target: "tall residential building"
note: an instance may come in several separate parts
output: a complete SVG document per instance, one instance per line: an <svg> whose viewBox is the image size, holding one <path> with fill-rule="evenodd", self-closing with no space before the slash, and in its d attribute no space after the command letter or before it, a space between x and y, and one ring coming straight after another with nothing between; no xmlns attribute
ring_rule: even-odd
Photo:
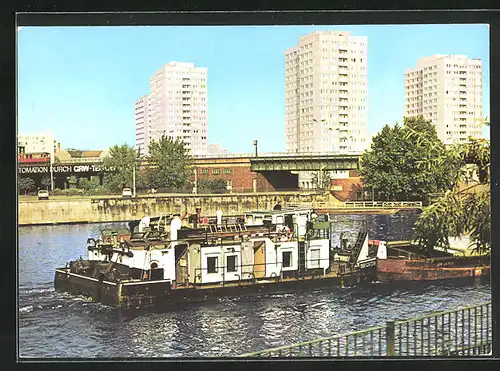
<svg viewBox="0 0 500 371"><path fill-rule="evenodd" d="M147 95L140 98L135 104L135 111L136 133L136 146L139 150L143 154L147 153L147 149L149 141L149 135L151 127L150 99Z"/></svg>
<svg viewBox="0 0 500 371"><path fill-rule="evenodd" d="M327 31L319 31L300 37L298 45L287 50L285 56L285 99L286 121L286 139L287 151L296 152L363 151L366 147L368 138L366 109L367 89L367 36L352 36L349 32Z"/></svg>
<svg viewBox="0 0 500 371"><path fill-rule="evenodd" d="M162 135L170 136L174 139L182 139L193 155L206 154L208 141L207 136L208 109L207 100L207 68L196 67L193 63L170 62L157 71L150 79L150 92L147 97L143 97L136 102L136 145L145 147L140 149L142 153L148 153L147 147L152 139L158 140Z"/></svg>
<svg viewBox="0 0 500 371"><path fill-rule="evenodd" d="M53 161L54 159L54 153L56 152L57 146L56 140L54 135L49 133L25 133L23 134L18 134L18 149L23 152L27 154L34 153L50 153Z"/></svg>
<svg viewBox="0 0 500 371"><path fill-rule="evenodd" d="M459 143L467 141L468 137L481 137L482 133L482 61L478 59L470 59L466 56L460 55L434 55L417 60L416 68L405 71L405 116L409 117L422 115L425 119L429 120L435 125L438 136L446 144Z"/></svg>

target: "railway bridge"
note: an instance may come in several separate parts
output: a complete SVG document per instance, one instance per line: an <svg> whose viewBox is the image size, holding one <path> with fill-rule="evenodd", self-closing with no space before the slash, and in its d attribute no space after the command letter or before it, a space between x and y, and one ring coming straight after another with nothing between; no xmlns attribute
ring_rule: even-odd
<svg viewBox="0 0 500 371"><path fill-rule="evenodd" d="M223 179L232 185L233 191L273 191L298 189L298 171L305 171L335 170L340 171L355 170L359 169L360 153L314 153L293 153L272 152L257 154L228 154L200 156L195 157L193 163L196 174L195 179ZM68 187L67 177L72 176L83 178L99 177L102 185L103 174L114 169L104 167L100 157L93 158L76 158L57 161L51 165L47 163L19 162L18 169L19 176L30 176L37 178L53 175L57 189ZM140 167L147 168L150 164L145 160L140 160Z"/></svg>

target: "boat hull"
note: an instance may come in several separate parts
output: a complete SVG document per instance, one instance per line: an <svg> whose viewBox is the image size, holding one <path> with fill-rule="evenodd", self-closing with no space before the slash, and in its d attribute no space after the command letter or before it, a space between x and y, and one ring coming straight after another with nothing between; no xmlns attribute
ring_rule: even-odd
<svg viewBox="0 0 500 371"><path fill-rule="evenodd" d="M364 281L373 281L376 277L376 270L374 266L363 270L336 276L312 276L290 279L270 279L258 281L241 281L237 283L229 283L217 285L199 285L195 287L172 287L170 281L115 282L103 281L90 277L72 273L66 268L56 269L55 278L55 287L56 291L89 297L98 302L118 308L140 308L186 302L201 301L212 298L250 296L274 293L303 291L329 287L339 287L355 285Z"/></svg>
<svg viewBox="0 0 500 371"><path fill-rule="evenodd" d="M489 257L451 257L449 258L423 259L408 260L410 259L380 259L377 263L377 278L381 281L433 281L446 279L489 277L490 271L490 262Z"/></svg>

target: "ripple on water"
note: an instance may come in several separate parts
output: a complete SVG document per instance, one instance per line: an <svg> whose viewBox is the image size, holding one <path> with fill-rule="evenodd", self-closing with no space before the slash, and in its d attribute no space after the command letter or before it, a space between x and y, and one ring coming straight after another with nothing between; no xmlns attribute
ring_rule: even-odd
<svg viewBox="0 0 500 371"><path fill-rule="evenodd" d="M141 357L214 356L232 356L256 350L324 337L382 324L389 319L414 317L433 311L481 303L490 299L490 284L420 283L416 285L392 285L380 282L350 288L294 293L280 293L263 296L237 297L194 304L182 304L166 309L121 313L88 298L55 292L52 283L54 268L81 255L86 256L85 238L95 235L102 225L87 226L49 226L41 228L21 228L19 250L20 279L19 300L19 333L20 355L25 357ZM403 239L415 217L411 215L400 219L389 216L367 216L371 238L382 238ZM338 223L358 219L337 217Z"/></svg>

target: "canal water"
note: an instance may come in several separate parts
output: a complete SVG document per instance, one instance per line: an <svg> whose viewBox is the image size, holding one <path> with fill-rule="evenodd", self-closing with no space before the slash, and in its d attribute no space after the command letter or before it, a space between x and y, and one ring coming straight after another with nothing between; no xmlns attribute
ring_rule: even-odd
<svg viewBox="0 0 500 371"><path fill-rule="evenodd" d="M76 358L115 357L187 357L232 356L263 349L352 331L383 324L386 320L407 318L442 310L477 304L491 300L490 284L471 281L403 284L370 283L362 286L255 297L216 299L203 303L180 305L164 310L154 310L124 313L84 298L55 292L53 288L54 270L69 261L86 255L86 238L97 234L100 229L111 224L72 225L20 227L19 233L19 357L69 357ZM361 219L367 221L370 239L409 240L417 214L406 212L393 215L361 215L332 217L337 228L356 230Z"/></svg>

